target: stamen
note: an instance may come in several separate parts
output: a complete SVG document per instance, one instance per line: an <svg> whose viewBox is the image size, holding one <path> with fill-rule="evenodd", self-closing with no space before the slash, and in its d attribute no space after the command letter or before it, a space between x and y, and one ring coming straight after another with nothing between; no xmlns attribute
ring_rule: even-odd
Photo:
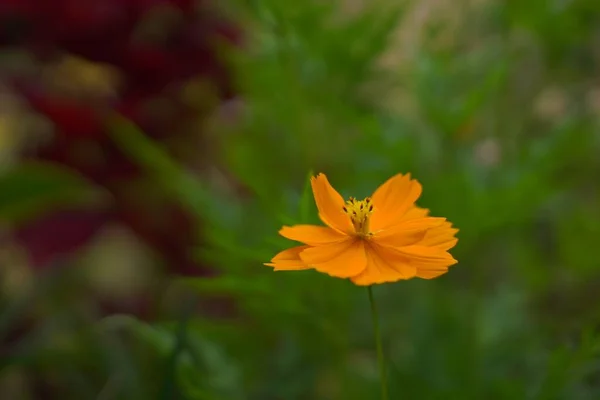
<svg viewBox="0 0 600 400"><path fill-rule="evenodd" d="M357 235L361 237L366 237L370 236L369 228L370 214L373 212L374 208L370 198L368 197L361 201L357 200L353 197L350 197L345 206L343 206L343 211L349 216L354 227Z"/></svg>

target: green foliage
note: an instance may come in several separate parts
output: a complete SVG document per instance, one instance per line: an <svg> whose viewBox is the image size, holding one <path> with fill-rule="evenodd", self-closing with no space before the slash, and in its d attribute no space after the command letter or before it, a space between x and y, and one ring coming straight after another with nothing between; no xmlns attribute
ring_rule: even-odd
<svg viewBox="0 0 600 400"><path fill-rule="evenodd" d="M31 218L46 210L48 206L62 205L77 206L84 206L99 198L99 194L91 185L78 175L71 171L53 164L38 162L28 162L12 168L0 175L0 220L7 222L16 222Z"/></svg>
<svg viewBox="0 0 600 400"><path fill-rule="evenodd" d="M385 52L398 51L391 40L406 8L378 1L357 14L345 13L341 2L239 1L239 14L249 27L249 48L231 56L241 90L242 110L218 135L218 160L250 194L239 196L189 171L129 122L115 117L112 138L130 158L149 173L153 183L194 213L200 243L194 254L217 271L217 276L176 279L172 285L195 296L176 302L183 315L165 311L163 321L142 322L130 316L107 317L97 324L45 321L35 345L20 347L4 366L48 370L60 360L62 378L74 382L71 398L92 398L111 376L118 376L113 399L172 398L207 400L376 399L378 380L366 290L312 271L274 272L262 264L291 244L276 233L283 224L319 223L308 177L323 171L344 196L365 196L395 172L411 172L425 187L419 204L452 221L460 230L458 246L452 252L459 262L447 275L432 281L414 280L376 287L393 399L595 399L600 396L597 328L600 309L596 300L600 278L596 248L600 230L600 175L598 105L593 106L591 85L600 70L596 44L599 8L593 0L562 2L528 1L494 2L469 8L457 28L433 32L403 68L383 70L380 60ZM58 201L77 199L90 188L73 175L53 168L23 165L0 177L0 218L7 219ZM223 317L189 313L188 302L217 298L232 302L235 310ZM549 89L556 90L565 106L539 111ZM44 342L45 331L66 335L71 347L64 349ZM63 301L65 320L79 315L72 301ZM19 312L9 307L12 323Z"/></svg>

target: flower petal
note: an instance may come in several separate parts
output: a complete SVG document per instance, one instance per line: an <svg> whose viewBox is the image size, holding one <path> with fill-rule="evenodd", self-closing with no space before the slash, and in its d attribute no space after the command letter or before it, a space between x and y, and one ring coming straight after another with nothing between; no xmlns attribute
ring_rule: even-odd
<svg viewBox="0 0 600 400"><path fill-rule="evenodd" d="M400 247L396 247L380 246L380 249L385 250L389 259L407 262L416 269L416 277L426 279L430 279L435 278L448 272L448 268L458 262L448 252L441 248L433 246L424 246L422 244Z"/></svg>
<svg viewBox="0 0 600 400"><path fill-rule="evenodd" d="M385 248L373 243L369 243L366 248L367 260L367 268L360 274L350 279L357 285L369 285L387 282L393 282L404 279L409 279L415 276L416 272L416 268L408 263L408 260L397 256L396 254L391 253Z"/></svg>
<svg viewBox="0 0 600 400"><path fill-rule="evenodd" d="M274 267L274 271L285 270L300 270L309 269L311 268L302 261L298 255L310 246L297 246L283 251L279 253L272 259L270 263L266 263L263 265Z"/></svg>
<svg viewBox="0 0 600 400"><path fill-rule="evenodd" d="M424 240L430 230L444 223L447 219L443 218L437 218L428 217L424 218L416 218L403 221L393 227L375 233L372 239L378 244L390 247L401 247L415 244Z"/></svg>
<svg viewBox="0 0 600 400"><path fill-rule="evenodd" d="M445 222L439 226L438 226L427 231L422 241L417 244L434 247L441 250L448 250L455 246L458 240L455 236L459 229L452 228L452 224L449 222Z"/></svg>
<svg viewBox="0 0 600 400"><path fill-rule="evenodd" d="M403 175L399 174L389 179L374 192L372 198L375 209L371 217L371 229L375 231L394 225L413 207L415 202L421 194L422 188L419 182L410 178L410 174Z"/></svg>
<svg viewBox="0 0 600 400"><path fill-rule="evenodd" d="M311 184L316 204L319 211L319 216L324 223L333 228L345 233L350 234L354 231L353 227L349 218L343 211L344 201L340 194L332 187L324 174L319 174L311 179Z"/></svg>
<svg viewBox="0 0 600 400"><path fill-rule="evenodd" d="M313 246L321 245L341 241L348 239L348 236L340 232L329 227L310 225L297 225L293 226L284 226L279 232L280 235L288 239L300 242Z"/></svg>
<svg viewBox="0 0 600 400"><path fill-rule="evenodd" d="M389 250L409 259L410 264L417 268L417 276L426 279L431 279L446 273L449 267L457 263L457 262L448 252L435 247L424 246L420 245L413 245L395 249L389 249Z"/></svg>
<svg viewBox="0 0 600 400"><path fill-rule="evenodd" d="M446 251L433 247L418 245L412 245L395 249L401 254L410 258L412 264L418 267L426 265L443 265L448 266L456 264L458 262Z"/></svg>
<svg viewBox="0 0 600 400"><path fill-rule="evenodd" d="M429 269L421 268L417 269L417 277L423 279L433 279L442 275L448 272L448 267L442 268L443 267L439 267L436 269Z"/></svg>
<svg viewBox="0 0 600 400"><path fill-rule="evenodd" d="M412 219L421 218L427 217L429 214L429 209L421 208L417 206L413 206L406 212L402 218L403 221Z"/></svg>
<svg viewBox="0 0 600 400"><path fill-rule="evenodd" d="M342 242L334 243L322 246L308 248L300 253L301 260L315 269L320 272L326 273L332 276L342 278L346 278L360 274L366 267L367 262L363 240L348 240Z"/></svg>

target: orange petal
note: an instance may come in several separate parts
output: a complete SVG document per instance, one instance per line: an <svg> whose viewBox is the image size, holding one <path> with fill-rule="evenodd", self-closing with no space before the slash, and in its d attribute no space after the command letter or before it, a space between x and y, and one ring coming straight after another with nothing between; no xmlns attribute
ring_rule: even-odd
<svg viewBox="0 0 600 400"><path fill-rule="evenodd" d="M418 245L412 245L395 249L401 254L410 258L412 264L419 266L424 265L443 265L448 266L456 264L458 262L446 251L433 247Z"/></svg>
<svg viewBox="0 0 600 400"><path fill-rule="evenodd" d="M420 183L410 178L410 174L405 175L399 174L389 179L374 192L372 198L375 209L371 217L370 225L372 230L375 231L394 225L413 207L415 202L421 194L422 190Z"/></svg>
<svg viewBox="0 0 600 400"><path fill-rule="evenodd" d="M426 237L428 232L435 227L439 226L445 222L446 218L437 218L428 217L424 218L416 218L402 221L390 228L375 233L372 239L378 244L393 247L401 247L411 245L421 241Z"/></svg>
<svg viewBox="0 0 600 400"><path fill-rule="evenodd" d="M367 261L365 253L364 242L361 240L349 240L342 242L334 243L322 246L309 248L300 253L301 260L315 269L320 272L326 273L332 276L342 278L346 278L360 274L366 267Z"/></svg>
<svg viewBox="0 0 600 400"><path fill-rule="evenodd" d="M404 279L409 279L415 276L416 272L416 268L408 263L408 260L389 253L388 250L373 243L369 243L366 249L367 259L367 268L360 274L350 279L357 285L367 285L378 284L386 282L393 282Z"/></svg>
<svg viewBox="0 0 600 400"><path fill-rule="evenodd" d="M408 210L402 218L403 221L412 219L421 218L427 217L429 214L429 210L424 208L416 207L418 206L413 206Z"/></svg>
<svg viewBox="0 0 600 400"><path fill-rule="evenodd" d="M344 201L340 194L332 187L324 174L319 174L311 179L311 184L316 204L319 211L319 216L324 223L333 228L345 233L350 234L354 231L353 227L349 218L343 211Z"/></svg>
<svg viewBox="0 0 600 400"><path fill-rule="evenodd" d="M308 248L310 246L299 246L287 249L277 254L271 261L271 263L266 263L263 265L274 267L274 271L283 270L302 270L311 268L302 261L299 256L300 253Z"/></svg>
<svg viewBox="0 0 600 400"><path fill-rule="evenodd" d="M437 227L431 229L427 231L422 241L421 240L418 244L426 246L434 247L441 250L448 250L455 246L458 240L455 236L459 229L452 228L452 224L449 222L445 222Z"/></svg>
<svg viewBox="0 0 600 400"><path fill-rule="evenodd" d="M329 227L310 225L298 225L294 226L284 226L279 232L279 234L288 239L300 242L313 246L321 245L348 239L348 236L341 233L340 232Z"/></svg>
<svg viewBox="0 0 600 400"><path fill-rule="evenodd" d="M426 279L433 279L442 275L448 272L448 268L446 267L438 267L438 269L429 269L419 268L418 267L416 276L419 278Z"/></svg>
<svg viewBox="0 0 600 400"><path fill-rule="evenodd" d="M385 247L390 254L390 257L398 257L407 261L417 269L416 276L425 279L431 279L441 275L447 272L449 267L457 263L457 262L448 252L435 247L431 247L418 245L413 245L400 248Z"/></svg>

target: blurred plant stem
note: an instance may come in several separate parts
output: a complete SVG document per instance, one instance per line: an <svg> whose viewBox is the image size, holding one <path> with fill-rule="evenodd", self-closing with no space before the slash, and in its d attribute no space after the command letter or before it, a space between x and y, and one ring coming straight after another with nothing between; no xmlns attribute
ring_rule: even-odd
<svg viewBox="0 0 600 400"><path fill-rule="evenodd" d="M374 298L372 290L372 286L368 286L368 293L372 316L374 332L375 341L377 352L378 362L380 374L381 392L381 396L382 400L388 400L389 398L388 393L385 362L383 353L383 349L379 325L379 321L376 304Z"/></svg>
<svg viewBox="0 0 600 400"><path fill-rule="evenodd" d="M173 399L183 398L177 384L177 369L179 360L187 350L188 342L187 331L189 322L193 315L197 305L193 299L189 297L182 308L177 330L174 344L169 356L166 361L165 372L160 399Z"/></svg>

